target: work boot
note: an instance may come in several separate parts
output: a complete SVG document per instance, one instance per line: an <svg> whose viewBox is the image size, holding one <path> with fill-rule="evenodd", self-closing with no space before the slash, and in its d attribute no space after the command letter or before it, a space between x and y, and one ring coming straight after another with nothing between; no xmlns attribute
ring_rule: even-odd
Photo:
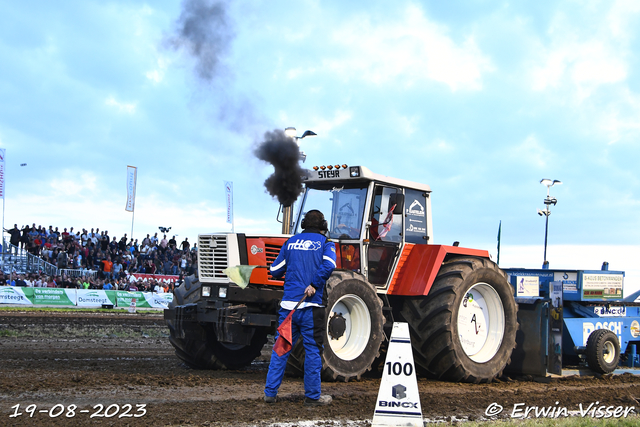
<svg viewBox="0 0 640 427"><path fill-rule="evenodd" d="M329 395L321 395L319 399L316 400L307 398L305 396L304 405L305 406L322 406L329 405L332 401L332 397Z"/></svg>
<svg viewBox="0 0 640 427"><path fill-rule="evenodd" d="M265 395L264 398L265 403L272 404L276 402L276 396L269 396Z"/></svg>

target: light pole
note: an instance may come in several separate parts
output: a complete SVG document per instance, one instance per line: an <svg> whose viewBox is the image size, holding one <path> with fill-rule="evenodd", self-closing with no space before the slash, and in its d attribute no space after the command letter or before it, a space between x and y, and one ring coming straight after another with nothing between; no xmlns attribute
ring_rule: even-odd
<svg viewBox="0 0 640 427"><path fill-rule="evenodd" d="M284 131L285 135L293 139L299 146L300 144L299 140L300 140L308 136L316 136L317 134L310 130L306 130L301 136L297 137L297 131L295 127L287 127ZM304 163L306 159L306 154L302 151L300 151L300 159Z"/></svg>
<svg viewBox="0 0 640 427"><path fill-rule="evenodd" d="M550 205L556 205L557 201L555 197L550 197L550 188L557 184L563 184L559 180L543 179L539 182L547 187L547 195L544 200L545 208L544 210L537 210L539 216L545 216L545 233L544 250L544 254L543 269L548 269L547 252L548 225L549 216L551 215L550 209Z"/></svg>
<svg viewBox="0 0 640 427"><path fill-rule="evenodd" d="M293 208L293 204L290 206L283 206L282 209L283 214L282 223L282 234L291 234L291 227ZM287 137L291 138L297 143L299 148L300 142L298 141L308 136L316 136L317 134L310 130L306 130L299 138L297 135L297 131L295 127L288 127L283 131ZM306 159L306 154L302 151L300 151L300 159L304 163Z"/></svg>

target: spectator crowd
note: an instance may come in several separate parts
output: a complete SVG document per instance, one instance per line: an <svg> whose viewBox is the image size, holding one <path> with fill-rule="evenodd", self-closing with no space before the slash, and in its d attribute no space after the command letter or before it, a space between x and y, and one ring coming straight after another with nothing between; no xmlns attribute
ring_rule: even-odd
<svg viewBox="0 0 640 427"><path fill-rule="evenodd" d="M124 278L110 279L88 276L71 277L65 274L53 276L33 273L29 274L22 273L18 274L14 272L8 275L0 272L0 285L30 287L65 288L88 289L117 290L152 292L160 293L167 292L173 292L174 288L180 285L183 280L182 273L177 281L165 281L156 279L138 278L131 276Z"/></svg>
<svg viewBox="0 0 640 427"><path fill-rule="evenodd" d="M149 233L139 244L138 239L129 239L125 233L123 237L109 236L109 232L95 229L74 232L74 228L64 228L61 233L58 227L26 226L18 228L17 224L11 229L5 229L10 236L10 243L54 265L59 269L93 270L97 272L96 277L66 277L66 275L44 277L40 275L28 275L12 277L3 277L2 283L13 281L26 282L26 286L43 287L66 287L90 289L124 289L132 284L139 290L154 291L156 286L163 286L156 280L132 281L128 279L131 273L173 275L190 275L195 273L197 266L197 245L192 247L187 237L179 246L174 236L168 240L165 233L160 240L157 232L151 237Z"/></svg>

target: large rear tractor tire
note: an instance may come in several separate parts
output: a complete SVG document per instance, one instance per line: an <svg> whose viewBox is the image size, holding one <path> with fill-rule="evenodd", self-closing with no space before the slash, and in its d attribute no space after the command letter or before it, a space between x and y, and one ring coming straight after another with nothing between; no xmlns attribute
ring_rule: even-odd
<svg viewBox="0 0 640 427"><path fill-rule="evenodd" d="M200 325L203 329L203 339L178 338L173 322L167 321L170 333L169 339L175 350L177 356L188 366L194 369L239 369L250 364L253 360L259 356L264 345L267 341L267 330L255 327L250 345L242 345L223 343L219 342L211 325ZM200 296L201 283L194 276L186 277L183 284L175 289L173 301L169 304L169 308L196 302Z"/></svg>
<svg viewBox="0 0 640 427"><path fill-rule="evenodd" d="M599 329L592 332L587 339L586 352L587 363L590 369L601 374L607 374L613 372L618 365L620 358L620 344L618 338L615 333L607 329Z"/></svg>
<svg viewBox="0 0 640 427"><path fill-rule="evenodd" d="M517 326L517 307L513 294L513 289L508 283L505 275L496 264L487 259L471 257L457 257L444 262L427 297L406 298L400 315L409 325L417 370L422 374L432 378L457 382L489 382L501 375L510 358L515 345Z"/></svg>
<svg viewBox="0 0 640 427"><path fill-rule="evenodd" d="M322 354L323 367L322 378L326 381L347 381L360 379L363 374L371 369L373 362L378 356L383 337L384 316L382 312L382 302L378 297L375 289L363 276L351 271L336 270L328 280L325 288L326 298L325 327L323 331L324 347ZM288 371L295 375L302 375L304 371L304 347L300 339L293 348L288 361Z"/></svg>

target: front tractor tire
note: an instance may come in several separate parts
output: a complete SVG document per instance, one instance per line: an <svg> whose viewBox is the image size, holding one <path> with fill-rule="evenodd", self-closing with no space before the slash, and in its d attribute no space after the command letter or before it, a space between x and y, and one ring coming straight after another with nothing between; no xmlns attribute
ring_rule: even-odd
<svg viewBox="0 0 640 427"><path fill-rule="evenodd" d="M505 275L496 264L487 259L472 257L458 257L447 260L443 264L427 297L406 298L400 315L409 325L415 360L419 373L429 377L448 381L477 383L490 382L501 374L509 362L514 348L517 328L517 309L512 288L508 283Z"/></svg>
<svg viewBox="0 0 640 427"><path fill-rule="evenodd" d="M189 367L195 369L239 369L250 364L253 360L259 356L264 345L267 341L267 331L260 328L254 329L250 345L239 345L219 342L211 325L199 325L203 329L201 338L197 339L191 338L179 338L173 321L167 321L170 333L169 339L175 350L176 355ZM174 299L169 305L170 309L183 305L197 302L200 297L201 284L194 275L186 278L183 284L174 290Z"/></svg>
<svg viewBox="0 0 640 427"><path fill-rule="evenodd" d="M608 374L614 371L618 366L620 358L620 344L618 338L615 333L607 329L599 329L592 332L588 338L586 348L586 357L589 368L595 372L602 374Z"/></svg>
<svg viewBox="0 0 640 427"><path fill-rule="evenodd" d="M336 270L328 280L325 287L326 297L325 325L323 329L324 349L322 353L322 378L326 381L342 381L359 380L364 373L370 370L379 353L384 334L383 330L384 320L381 301L378 297L375 289L363 276L351 271ZM293 348L288 361L288 371L295 375L302 375L304 371L304 347L300 339Z"/></svg>

